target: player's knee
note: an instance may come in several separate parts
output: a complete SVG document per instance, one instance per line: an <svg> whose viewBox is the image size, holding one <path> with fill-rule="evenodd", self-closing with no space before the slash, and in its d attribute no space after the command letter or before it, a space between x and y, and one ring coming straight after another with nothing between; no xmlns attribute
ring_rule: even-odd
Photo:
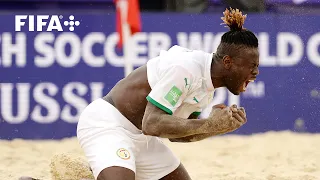
<svg viewBox="0 0 320 180"><path fill-rule="evenodd" d="M191 180L191 178L186 170L182 164L180 164L175 170L159 180L176 180L174 179L181 180Z"/></svg>
<svg viewBox="0 0 320 180"><path fill-rule="evenodd" d="M97 180L135 180L135 174L132 170L122 167L117 166L114 166L106 168L100 172L97 178Z"/></svg>

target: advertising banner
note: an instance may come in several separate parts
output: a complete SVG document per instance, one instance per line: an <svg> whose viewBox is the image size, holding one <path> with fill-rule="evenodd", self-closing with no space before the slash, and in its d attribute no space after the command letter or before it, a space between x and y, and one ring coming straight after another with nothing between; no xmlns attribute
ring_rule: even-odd
<svg viewBox="0 0 320 180"><path fill-rule="evenodd" d="M99 14L75 14L39 15L25 15L4 14L0 15L0 21L3 25L0 30L0 139L22 138L27 139L58 139L76 135L76 124L81 111L92 101L105 95L124 75L124 63L121 50L117 49L118 36L115 32L115 14L111 13ZM320 42L320 23L315 23L320 16L299 16L273 15L249 15L245 23L245 27L253 31L259 39L260 61L260 74L255 82L250 84L245 93L240 96L233 96L224 88L218 89L215 93L213 104L220 103L228 105L235 103L246 108L248 123L233 133L244 134L258 133L273 130L293 130L297 131L320 132L319 113L318 107L320 100L320 54L319 50ZM192 49L200 49L207 52L213 52L219 43L222 34L228 30L221 23L220 15L154 14L142 14L143 32L134 35L133 40L135 45L131 50L132 55L131 59L135 67L143 65L151 58L157 56L162 49L168 49L175 44ZM200 115L206 117L210 111L210 107ZM130 92L123 96L131 96Z"/></svg>

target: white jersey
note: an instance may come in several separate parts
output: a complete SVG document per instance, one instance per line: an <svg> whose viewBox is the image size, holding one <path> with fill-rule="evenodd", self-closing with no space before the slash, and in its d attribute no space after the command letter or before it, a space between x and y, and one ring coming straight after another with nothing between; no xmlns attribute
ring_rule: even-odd
<svg viewBox="0 0 320 180"><path fill-rule="evenodd" d="M212 53L208 53L198 50L192 50L175 45L167 51L161 51L159 56L148 61L147 64L147 75L149 84L152 90L147 97L147 100L156 106L169 114L184 118L188 118L193 113L199 114L209 105L213 98L214 89L211 78L211 71Z"/></svg>

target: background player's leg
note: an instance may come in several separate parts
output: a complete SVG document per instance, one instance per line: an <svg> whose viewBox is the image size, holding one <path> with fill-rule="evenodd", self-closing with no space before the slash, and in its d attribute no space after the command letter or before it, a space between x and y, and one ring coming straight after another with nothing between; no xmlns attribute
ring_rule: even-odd
<svg viewBox="0 0 320 180"><path fill-rule="evenodd" d="M106 169L102 170L98 176L97 180L135 180L135 173L131 170L123 167L113 166L112 167L104 168Z"/></svg>
<svg viewBox="0 0 320 180"><path fill-rule="evenodd" d="M191 180L191 178L186 170L183 165L184 164L180 164L179 167L169 174L159 180L174 180L172 179L177 180Z"/></svg>

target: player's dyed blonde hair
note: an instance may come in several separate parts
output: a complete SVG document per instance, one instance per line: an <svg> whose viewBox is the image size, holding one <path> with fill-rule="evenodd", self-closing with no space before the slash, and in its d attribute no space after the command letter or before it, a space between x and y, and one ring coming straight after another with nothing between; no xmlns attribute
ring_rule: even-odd
<svg viewBox="0 0 320 180"><path fill-rule="evenodd" d="M226 9L223 13L224 16L220 19L224 20L222 24L226 24L229 29L229 31L225 33L224 34L221 39L221 43L243 45L249 47L254 47L254 48L258 47L258 40L254 34L250 31L244 28L243 26L245 21L247 17L247 15L243 15L241 11L238 9L234 9L230 8L230 10Z"/></svg>
<svg viewBox="0 0 320 180"><path fill-rule="evenodd" d="M240 30L240 32L243 28L244 30L243 25L245 20L247 16L248 15L242 15L242 12L238 9L234 9L230 8L230 10L226 9L223 13L224 17L221 17L224 23L221 24L226 24L230 29L231 30Z"/></svg>

